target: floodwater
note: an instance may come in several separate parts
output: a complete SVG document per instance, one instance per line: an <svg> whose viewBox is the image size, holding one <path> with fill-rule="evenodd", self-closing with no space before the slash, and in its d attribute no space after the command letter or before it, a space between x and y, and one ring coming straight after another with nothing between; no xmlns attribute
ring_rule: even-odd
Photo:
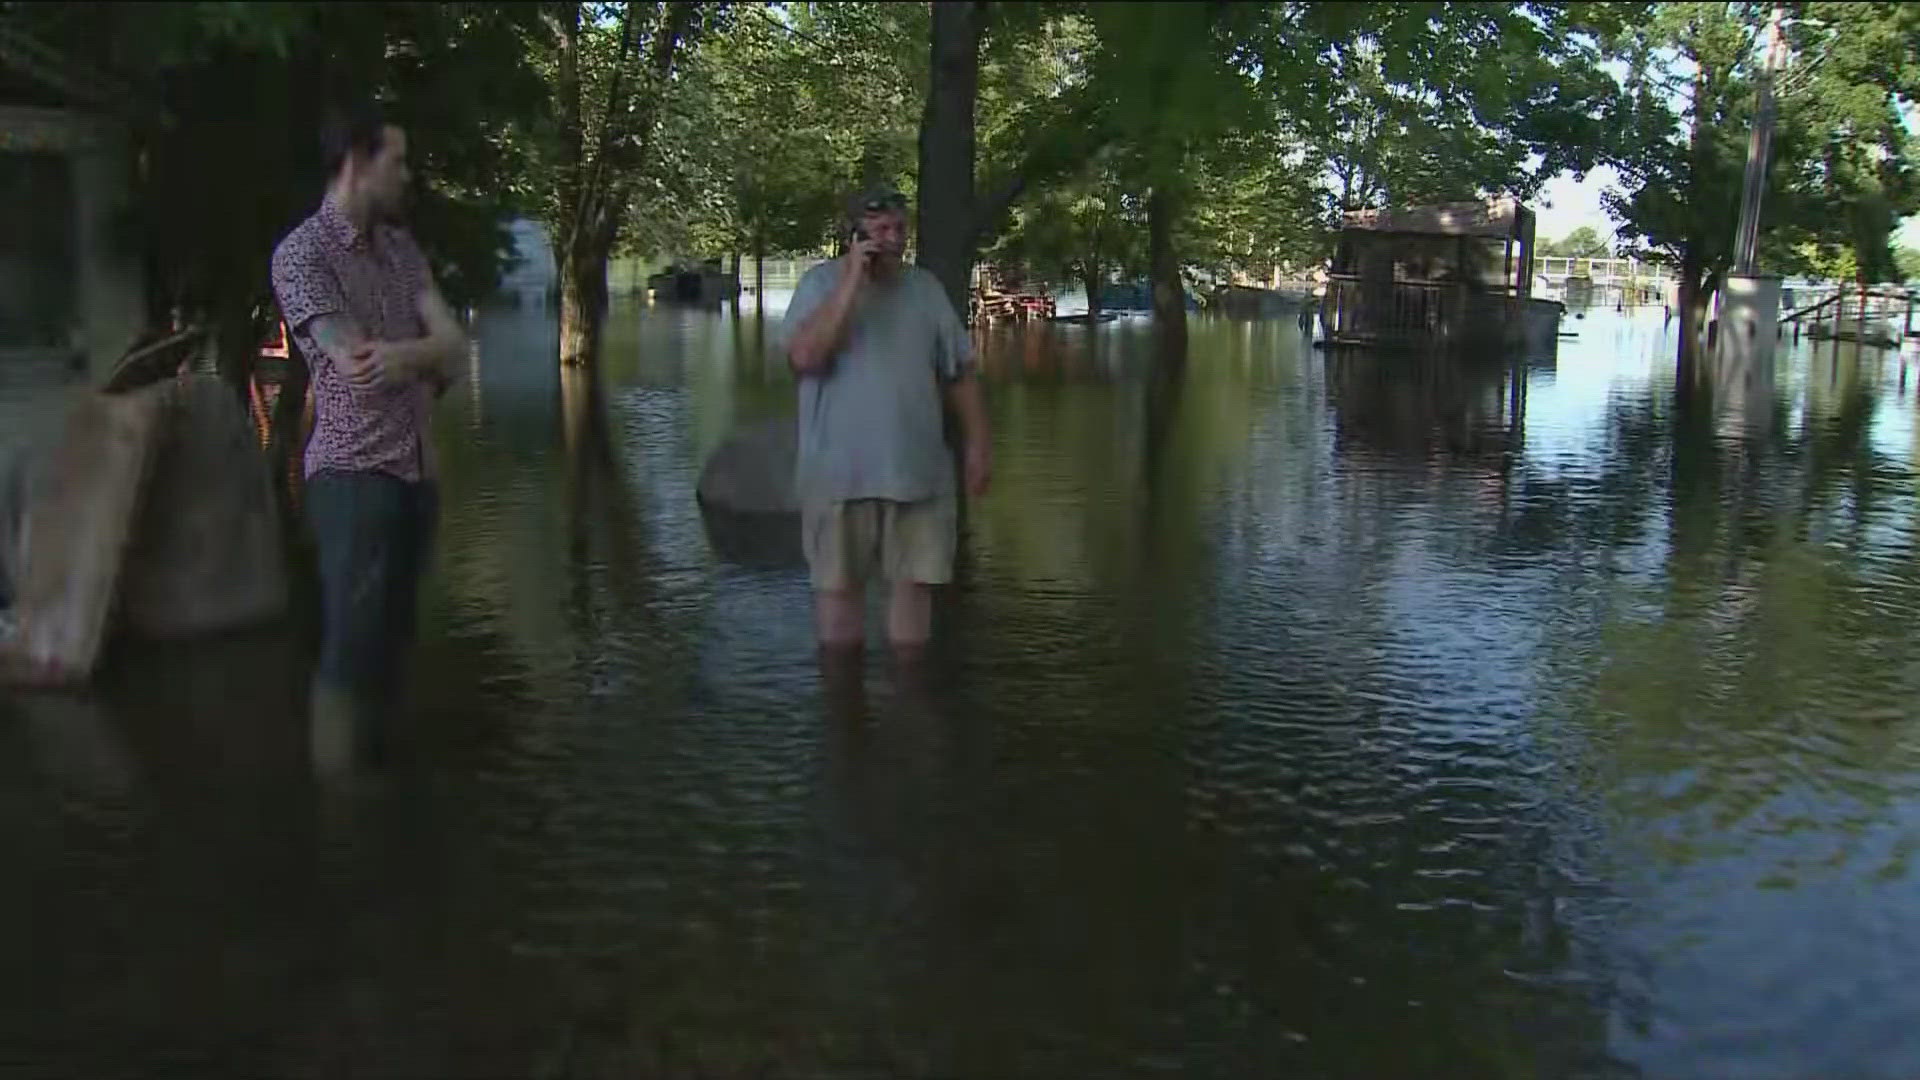
<svg viewBox="0 0 1920 1080"><path fill-rule="evenodd" d="M1514 364L1322 357L1284 322L1196 321L1184 374L1155 375L1145 323L999 330L983 339L997 454L996 489L969 512L963 580L938 611L939 648L923 675L904 678L877 647L860 673L822 672L810 650L808 592L798 567L721 559L693 496L702 459L737 424L790 410L791 387L754 317L626 305L614 314L601 381L560 377L539 312L484 312L475 369L441 406L445 520L424 606L415 723L396 762L346 796L315 791L302 764L300 638L278 628L190 646L122 648L85 695L0 697L0 924L0 1073L8 1076L883 1077L1920 1076L1920 869L1920 632L1915 490L1920 374L1894 354L1799 347L1766 372L1705 371L1678 381L1659 314L1591 313L1553 359Z"/></svg>

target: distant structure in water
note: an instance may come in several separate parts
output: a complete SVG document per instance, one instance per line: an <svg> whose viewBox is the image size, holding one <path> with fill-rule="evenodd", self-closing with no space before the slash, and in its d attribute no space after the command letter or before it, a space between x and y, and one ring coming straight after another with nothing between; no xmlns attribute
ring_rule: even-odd
<svg viewBox="0 0 1920 1080"><path fill-rule="evenodd" d="M513 261L502 276L498 292L499 296L516 304L543 304L553 295L557 277L554 258L545 229L536 221L520 218L509 222L508 228L512 238Z"/></svg>
<svg viewBox="0 0 1920 1080"><path fill-rule="evenodd" d="M1326 296L1319 312L1326 345L1423 351L1510 349L1551 351L1556 344L1562 303L1531 296L1535 222L1533 213L1515 199L1505 199L1347 212L1329 271Z"/></svg>
<svg viewBox="0 0 1920 1080"><path fill-rule="evenodd" d="M647 278L647 288L655 300L700 305L712 304L737 298L742 289L737 272L723 269L718 258L709 258L697 265L677 261Z"/></svg>

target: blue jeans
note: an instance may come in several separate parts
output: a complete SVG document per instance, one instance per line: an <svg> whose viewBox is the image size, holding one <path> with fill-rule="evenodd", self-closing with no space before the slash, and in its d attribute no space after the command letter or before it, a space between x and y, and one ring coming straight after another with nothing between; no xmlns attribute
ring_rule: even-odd
<svg viewBox="0 0 1920 1080"><path fill-rule="evenodd" d="M317 549L322 621L316 681L364 699L383 701L396 694L414 634L418 585L429 561L438 510L437 490L431 482L407 482L383 473L323 471L307 479L304 500Z"/></svg>

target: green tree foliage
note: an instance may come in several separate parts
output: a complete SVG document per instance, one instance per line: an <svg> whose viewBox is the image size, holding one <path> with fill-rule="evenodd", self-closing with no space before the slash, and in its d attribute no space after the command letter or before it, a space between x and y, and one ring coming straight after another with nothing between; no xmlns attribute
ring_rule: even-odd
<svg viewBox="0 0 1920 1080"><path fill-rule="evenodd" d="M1092 81L1106 110L1106 128L1112 132L1122 161L1146 198L1148 266L1156 325L1164 357L1184 357L1186 336L1185 285L1176 238L1181 220L1195 200L1203 170L1193 167L1202 154L1273 119L1260 98L1245 43L1256 35L1266 11L1253 5L1144 3L1091 6L1090 14L1100 44L1092 63Z"/></svg>
<svg viewBox="0 0 1920 1080"><path fill-rule="evenodd" d="M1605 157L1609 115L1615 111L1619 88L1604 70L1605 46L1645 12L1643 4L1442 3L1432 4L1306 5L1271 9L1260 40L1261 57L1272 76L1263 80L1287 113L1299 117L1314 141L1329 148L1336 196L1344 209L1413 204L1504 194L1531 197L1546 180L1566 169L1581 174Z"/></svg>
<svg viewBox="0 0 1920 1080"><path fill-rule="evenodd" d="M1195 154L1189 166L1192 181L1188 206L1178 231L1182 262L1219 281L1245 281L1266 285L1280 270L1297 270L1325 261L1336 225L1335 204L1320 182L1327 170L1324 150L1275 126L1255 127L1219 141Z"/></svg>
<svg viewBox="0 0 1920 1080"><path fill-rule="evenodd" d="M1920 208L1910 139L1899 113L1920 88L1920 14L1910 5L1887 3L1806 3L1786 6L1787 59L1776 80L1777 122L1759 223L1762 267L1777 272L1830 272L1843 266L1860 281L1884 280L1895 271L1888 240L1900 217ZM1609 198L1609 210L1623 222L1620 237L1678 266L1684 306L1699 313L1720 277L1730 269L1769 5L1671 2L1659 6L1650 22L1622 39L1622 54L1630 64L1627 110L1617 160L1625 188Z"/></svg>
<svg viewBox="0 0 1920 1080"><path fill-rule="evenodd" d="M974 229L981 244L992 244L1004 230L1015 226L1013 211L1023 200L1056 185L1077 183L1094 157L1116 144L1117 134L1103 98L1104 89L1093 81L1093 68L1102 44L1083 4L999 3L991 6L983 42L979 92L977 156L980 198Z"/></svg>
<svg viewBox="0 0 1920 1080"><path fill-rule="evenodd" d="M501 219L513 209L520 191L498 180L524 173L511 134L539 112L538 84L524 74L519 36L528 10L519 5L151 3L80 6L27 4L0 7L0 29L25 36L59 56L81 85L120 87L111 97L88 101L80 84L74 105L108 109L130 123L138 165L132 205L120 224L125 242L147 254L151 320L158 325L177 317L222 325L223 363L235 378L243 378L271 298L265 271L273 244L316 205L323 188L316 134L327 105L355 96L387 100L395 120L408 129L417 178L414 223L452 300L469 303L492 291L507 254Z"/></svg>
<svg viewBox="0 0 1920 1080"><path fill-rule="evenodd" d="M1539 255L1568 256L1578 258L1607 258L1611 253L1608 243L1600 237L1597 231L1591 226L1580 226L1569 232L1567 236L1556 241L1541 241L1537 246Z"/></svg>
<svg viewBox="0 0 1920 1080"><path fill-rule="evenodd" d="M526 69L523 34L534 8L516 4L169 3L136 4L0 4L0 63L55 95L46 104L104 111L128 124L134 165L130 201L114 225L121 241L144 258L149 331L184 322L209 327L219 371L239 393L252 376L260 340L276 314L267 273L274 244L317 205L325 185L316 133L327 107L354 97L382 100L407 132L416 175L412 222L450 301L466 305L492 292L509 253L502 222L527 196L524 134L542 112L541 86ZM297 446L306 372L297 364L288 374L271 426L269 449L277 484Z"/></svg>
<svg viewBox="0 0 1920 1080"><path fill-rule="evenodd" d="M746 251L760 257L817 251L831 239L843 196L870 180L910 182L927 13L916 5L750 5L733 5L725 22L688 54L665 118L659 164L633 208L635 222L628 249L649 254L714 255Z"/></svg>
<svg viewBox="0 0 1920 1080"><path fill-rule="evenodd" d="M1317 175L1332 175L1338 205L1350 207L1507 193L1528 196L1562 170L1583 171L1605 157L1609 114L1617 109L1618 87L1603 71L1604 44L1640 15L1644 5L1438 3L1413 5L1092 5L1088 13L1097 38L1089 80L1105 116L1101 129L1120 147L1136 189L1147 193L1150 256L1161 318L1177 321L1179 264L1194 259L1228 275L1268 272L1288 248L1314 253L1331 217L1311 194Z"/></svg>
<svg viewBox="0 0 1920 1080"><path fill-rule="evenodd" d="M1895 254L1895 262L1899 281L1910 284L1920 283L1920 250L1912 247L1900 247Z"/></svg>
<svg viewBox="0 0 1920 1080"><path fill-rule="evenodd" d="M1146 136L1117 113L1104 116L1088 128L1101 135L1089 161L1064 177L1050 177L1008 217L994 259L1019 261L1046 280L1069 281L1097 293L1087 282L1144 274L1153 146L1176 155L1183 161L1164 186L1179 185L1190 208L1181 218L1177 240L1182 262L1221 278L1269 279L1277 265L1318 255L1330 220L1316 182L1324 159L1278 117L1263 125L1252 112L1192 133L1191 142L1173 145L1182 135ZM1033 114L1077 109L1084 87L1104 96L1103 84L1088 82L1097 63L1107 63L1108 78L1118 77L1132 38L1101 41L1093 19L1072 11L1054 14L1027 39L1017 58L992 67L996 92L990 99L983 74L982 110L986 144L1003 164L1020 156L1022 138L1031 138ZM1217 70L1214 76L1258 110L1251 82L1234 83ZM1118 25L1131 29L1123 13Z"/></svg>
<svg viewBox="0 0 1920 1080"><path fill-rule="evenodd" d="M657 144L664 105L674 89L675 67L683 47L695 38L707 13L701 5L684 0L660 4L562 2L540 4L538 30L528 36L536 68L547 87L552 118L533 141L533 187L553 243L560 290L560 360L570 366L593 361L608 301L607 262L618 243L641 178L647 176Z"/></svg>
<svg viewBox="0 0 1920 1080"><path fill-rule="evenodd" d="M1073 285L1086 291L1091 309L1096 310L1102 285L1116 278L1136 278L1146 270L1146 226L1144 202L1124 181L1112 154L1104 154L1071 181L1048 186L1012 210L1012 222L988 253L993 262L1038 282Z"/></svg>

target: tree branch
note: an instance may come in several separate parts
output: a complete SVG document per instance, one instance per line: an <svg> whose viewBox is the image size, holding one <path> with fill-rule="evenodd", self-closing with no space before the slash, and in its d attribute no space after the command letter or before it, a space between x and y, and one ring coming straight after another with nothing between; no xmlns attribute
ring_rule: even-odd
<svg viewBox="0 0 1920 1080"><path fill-rule="evenodd" d="M1098 106L1090 101L1082 101L1069 109L1049 136L1034 139L1025 155L1009 174L982 184L983 193L976 203L975 230L977 244L985 245L997 236L1004 216L1036 183L1053 177L1076 172L1115 140L1115 135L1101 119Z"/></svg>
<svg viewBox="0 0 1920 1080"><path fill-rule="evenodd" d="M606 198L606 176L616 137L625 138L625 132L617 132L626 109L628 60L631 52L637 51L635 4L630 2L624 6L619 34L619 48L615 55L599 132L591 165L591 178L582 195L584 220L590 230L599 231L601 218L606 216L610 204Z"/></svg>
<svg viewBox="0 0 1920 1080"><path fill-rule="evenodd" d="M571 251L578 233L582 208L582 156L584 152L584 133L582 129L578 48L581 9L578 0L570 0L543 14L543 20L555 37L558 54L557 69L562 156L558 197L563 236L557 237L563 251Z"/></svg>
<svg viewBox="0 0 1920 1080"><path fill-rule="evenodd" d="M620 168L603 197L600 240L609 248L617 237L618 229L634 175L644 166L655 134L656 122L664 104L663 100L680 44L696 27L699 5L693 0L673 0L664 6L656 25L645 68L648 83L634 110L634 120L628 137L631 153L618 155Z"/></svg>

